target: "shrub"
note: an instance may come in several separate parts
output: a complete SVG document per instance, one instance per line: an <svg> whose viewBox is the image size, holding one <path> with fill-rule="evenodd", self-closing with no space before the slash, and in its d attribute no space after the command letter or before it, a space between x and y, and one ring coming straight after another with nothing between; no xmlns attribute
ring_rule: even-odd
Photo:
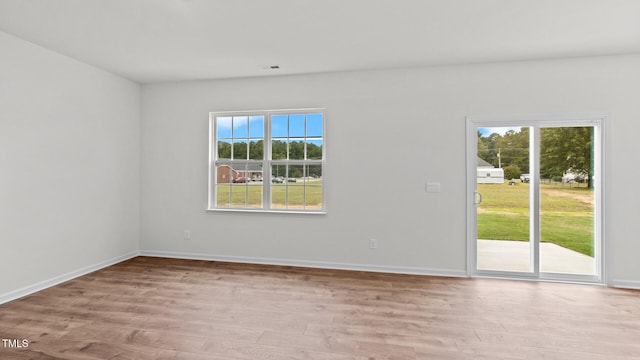
<svg viewBox="0 0 640 360"><path fill-rule="evenodd" d="M521 174L521 169L516 165L509 165L503 168L505 179L509 180L510 179L516 179L520 178Z"/></svg>

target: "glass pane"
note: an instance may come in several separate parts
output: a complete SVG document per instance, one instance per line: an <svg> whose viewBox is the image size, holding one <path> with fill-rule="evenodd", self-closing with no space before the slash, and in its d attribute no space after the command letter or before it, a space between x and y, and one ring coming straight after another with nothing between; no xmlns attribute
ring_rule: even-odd
<svg viewBox="0 0 640 360"><path fill-rule="evenodd" d="M249 119L249 137L252 138L263 138L264 136L264 116L251 116Z"/></svg>
<svg viewBox="0 0 640 360"><path fill-rule="evenodd" d="M305 165L305 183L306 187L305 192L305 208L311 210L321 210L323 207L322 178L322 165Z"/></svg>
<svg viewBox="0 0 640 360"><path fill-rule="evenodd" d="M594 173L593 160L593 145L594 127L555 127L541 129L540 152L540 172L541 176L540 187L540 219L541 225L540 266L542 272L589 275L595 275L594 246L595 237L594 226L594 203L593 178Z"/></svg>
<svg viewBox="0 0 640 360"><path fill-rule="evenodd" d="M283 160L287 159L288 146L288 143L286 139L273 139L271 153L272 151L272 159L275 160Z"/></svg>
<svg viewBox="0 0 640 360"><path fill-rule="evenodd" d="M271 207L273 209L282 209L286 208L286 186L282 183L273 183L271 189L271 196L272 200Z"/></svg>
<svg viewBox="0 0 640 360"><path fill-rule="evenodd" d="M289 137L305 137L305 115L301 114L294 114L289 116Z"/></svg>
<svg viewBox="0 0 640 360"><path fill-rule="evenodd" d="M229 207L230 205L230 186L228 185L218 185L220 186L216 186L216 207Z"/></svg>
<svg viewBox="0 0 640 360"><path fill-rule="evenodd" d="M246 203L247 197L246 195L247 191L247 185L239 183L237 184L232 184L231 189L231 197L232 207L237 208L242 208L246 207Z"/></svg>
<svg viewBox="0 0 640 360"><path fill-rule="evenodd" d="M305 183L309 185L322 185L322 166L320 165L305 165Z"/></svg>
<svg viewBox="0 0 640 360"><path fill-rule="evenodd" d="M304 166L302 165L290 165L288 169L288 182L291 183L303 182L303 178L304 172L303 174Z"/></svg>
<svg viewBox="0 0 640 360"><path fill-rule="evenodd" d="M287 200L288 198L287 207L289 209L303 209L304 207L305 192L304 179L304 165L289 165L286 180L287 184L289 185L287 191Z"/></svg>
<svg viewBox="0 0 640 360"><path fill-rule="evenodd" d="M220 140L218 141L217 158L220 159L231 159L231 141Z"/></svg>
<svg viewBox="0 0 640 360"><path fill-rule="evenodd" d="M297 141L291 140L289 143L289 159L294 160L303 160L304 158L304 142L302 141Z"/></svg>
<svg viewBox="0 0 640 360"><path fill-rule="evenodd" d="M286 180L287 176L287 165L274 164L272 165L271 194L271 208L279 209L283 209L287 207L287 194L286 192L287 184Z"/></svg>
<svg viewBox="0 0 640 360"><path fill-rule="evenodd" d="M234 175L235 172L230 165L218 165L216 169L217 176L216 183L217 184L227 184L231 182L232 182Z"/></svg>
<svg viewBox="0 0 640 360"><path fill-rule="evenodd" d="M253 208L262 208L262 202L263 186L261 181L252 181L248 185L247 189L248 191L248 207Z"/></svg>
<svg viewBox="0 0 640 360"><path fill-rule="evenodd" d="M246 116L241 116L239 117L233 117L233 137L236 138L248 138L248 117Z"/></svg>
<svg viewBox="0 0 640 360"><path fill-rule="evenodd" d="M323 137L323 118L322 114L308 114L306 122L306 137Z"/></svg>
<svg viewBox="0 0 640 360"><path fill-rule="evenodd" d="M321 160L322 158L322 152L323 140L321 139L307 139L307 159L317 160Z"/></svg>
<svg viewBox="0 0 640 360"><path fill-rule="evenodd" d="M233 159L236 160L246 160L248 157L247 149L248 145L246 139L243 139L239 140L234 140L233 145Z"/></svg>
<svg viewBox="0 0 640 360"><path fill-rule="evenodd" d="M482 200L477 207L477 269L483 270L530 272L534 270L531 260L530 215L529 160L530 129L526 127L500 128L478 128L477 153L477 192L481 194Z"/></svg>
<svg viewBox="0 0 640 360"><path fill-rule="evenodd" d="M263 169L262 168L262 163L247 163L245 169L246 169L244 174L243 174L247 179L248 180L245 182L258 181L262 180Z"/></svg>
<svg viewBox="0 0 640 360"><path fill-rule="evenodd" d="M246 164L233 163L230 165L231 171L231 175L230 173L232 183L237 183L242 184L247 182L247 176L248 172L246 168Z"/></svg>
<svg viewBox="0 0 640 360"><path fill-rule="evenodd" d="M273 138L284 138L288 137L288 115L273 115L271 118L271 132Z"/></svg>
<svg viewBox="0 0 640 360"><path fill-rule="evenodd" d="M249 159L252 160L262 160L264 159L263 146L264 145L263 140L252 140L249 144Z"/></svg>
<svg viewBox="0 0 640 360"><path fill-rule="evenodd" d="M272 165L272 183L281 183L283 182L285 177L286 177L286 165L274 164L276 165Z"/></svg>
<svg viewBox="0 0 640 360"><path fill-rule="evenodd" d="M287 188L288 192L288 198L287 209L303 209L304 207L305 190L305 186L292 184L290 182ZM293 178L288 178L291 179Z"/></svg>
<svg viewBox="0 0 640 360"><path fill-rule="evenodd" d="M231 117L217 117L216 119L216 123L217 127L216 130L216 134L217 138L231 138L232 136L231 132L232 126L232 122Z"/></svg>
<svg viewBox="0 0 640 360"><path fill-rule="evenodd" d="M305 192L305 208L312 210L322 210L323 206L322 186L314 185L307 185Z"/></svg>

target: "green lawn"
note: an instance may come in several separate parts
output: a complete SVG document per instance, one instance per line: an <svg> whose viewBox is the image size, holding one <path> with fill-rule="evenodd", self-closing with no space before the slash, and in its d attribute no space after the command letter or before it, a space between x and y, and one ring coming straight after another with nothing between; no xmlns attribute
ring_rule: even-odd
<svg viewBox="0 0 640 360"><path fill-rule="evenodd" d="M271 194L272 200L271 208L276 209L322 209L322 180L307 180L306 183L300 180L294 183L280 184L272 184L272 190ZM251 182L246 184L242 183L234 184L222 184L217 186L217 207L248 208L258 208L262 207L262 197L263 187L261 182Z"/></svg>
<svg viewBox="0 0 640 360"><path fill-rule="evenodd" d="M550 242L576 251L593 257L593 191L584 187L579 187L574 184L570 187L559 184L541 184L541 238L543 242ZM529 241L529 184L519 182L514 186L495 184L478 184L478 191L483 195L483 201L478 207L478 238L483 239Z"/></svg>

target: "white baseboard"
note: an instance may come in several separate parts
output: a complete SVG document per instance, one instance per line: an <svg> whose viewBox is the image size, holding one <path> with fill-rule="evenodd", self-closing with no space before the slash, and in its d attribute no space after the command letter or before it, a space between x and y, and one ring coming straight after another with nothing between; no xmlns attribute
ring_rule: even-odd
<svg viewBox="0 0 640 360"><path fill-rule="evenodd" d="M272 258L245 257L222 255L144 250L132 252L49 279L5 294L0 294L0 305L26 296L81 276L138 256L143 256L198 260L256 264L303 267L325 269L363 271L373 272L405 274L450 277L468 277L466 271L412 267L372 265L326 262ZM640 281L618 280L611 280L608 285L612 287L634 289L640 289Z"/></svg>
<svg viewBox="0 0 640 360"><path fill-rule="evenodd" d="M95 264L43 281L5 294L0 294L0 305L26 296L45 289L73 279L81 276L118 263L135 257L139 255L138 250L130 253L120 256Z"/></svg>
<svg viewBox="0 0 640 360"><path fill-rule="evenodd" d="M635 289L640 290L640 281L619 280L611 280L608 285L612 287L620 288Z"/></svg>
<svg viewBox="0 0 640 360"><path fill-rule="evenodd" d="M258 264L303 267L340 270L349 270L388 273L406 274L436 276L451 277L467 277L466 271L409 267L371 265L313 261L272 258L244 257L221 255L202 254L194 253L172 252L145 250L141 250L139 255L144 256L199 260L203 260L228 262Z"/></svg>

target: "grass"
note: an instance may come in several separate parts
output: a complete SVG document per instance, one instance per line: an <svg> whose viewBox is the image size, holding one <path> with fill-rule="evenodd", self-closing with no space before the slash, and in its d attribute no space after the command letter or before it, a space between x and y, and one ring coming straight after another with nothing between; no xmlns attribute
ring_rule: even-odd
<svg viewBox="0 0 640 360"><path fill-rule="evenodd" d="M583 186L579 187L574 184L570 187L562 184L541 184L541 242L550 242L593 257L593 191ZM495 184L478 184L478 191L483 195L483 201L478 207L478 238L484 239L529 241L529 183L518 183L514 186Z"/></svg>
<svg viewBox="0 0 640 360"><path fill-rule="evenodd" d="M276 209L313 209L318 210L322 208L322 180L307 180L306 183L301 180L294 183L280 184L272 184L271 200L272 198L271 208ZM222 184L217 186L217 207L245 208L262 208L262 200L263 188L262 183L258 182L249 182L251 183L227 184Z"/></svg>

